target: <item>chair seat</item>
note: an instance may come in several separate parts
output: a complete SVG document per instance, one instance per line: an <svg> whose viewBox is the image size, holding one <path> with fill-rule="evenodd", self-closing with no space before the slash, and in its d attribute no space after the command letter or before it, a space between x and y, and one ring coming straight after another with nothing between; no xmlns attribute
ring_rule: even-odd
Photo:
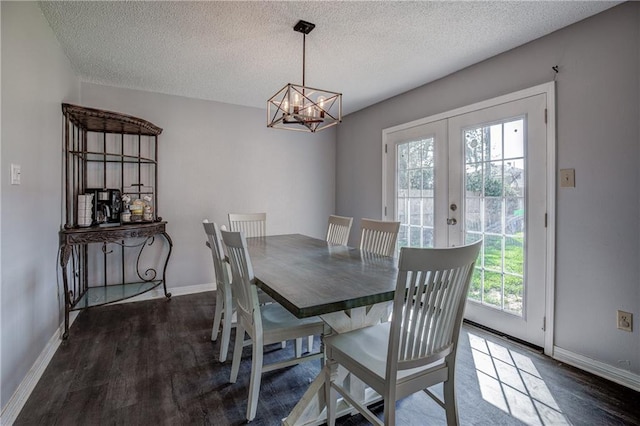
<svg viewBox="0 0 640 426"><path fill-rule="evenodd" d="M387 322L324 338L325 346L331 349L331 358L343 365L350 371L360 378L365 377L374 379L367 381L376 392L383 393L386 374L388 345L391 323ZM398 383L401 384L404 380L418 374L446 369L446 365L442 359L433 363L420 367L398 371Z"/></svg>
<svg viewBox="0 0 640 426"><path fill-rule="evenodd" d="M298 331L293 338L313 334L318 334L322 333L323 327L323 322L318 316L301 319L297 318L281 305L277 303L266 304L261 307L262 324L265 344L273 339L266 336L273 336L276 342L283 338L287 340L287 335L291 334L291 330L300 330L300 328L307 328L310 330L309 334L305 334Z"/></svg>

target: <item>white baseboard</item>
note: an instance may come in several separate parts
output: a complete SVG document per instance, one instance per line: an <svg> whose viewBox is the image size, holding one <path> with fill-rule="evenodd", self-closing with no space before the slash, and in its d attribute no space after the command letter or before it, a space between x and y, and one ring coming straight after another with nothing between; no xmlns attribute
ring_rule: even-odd
<svg viewBox="0 0 640 426"><path fill-rule="evenodd" d="M207 283L201 284L179 287L171 288L168 289L172 296L178 296L192 294L209 291L214 291L216 288L215 283ZM163 288L160 286L152 290L134 297L117 302L112 303L114 304L118 304L135 302L156 299L165 297Z"/></svg>
<svg viewBox="0 0 640 426"><path fill-rule="evenodd" d="M0 425L12 425L15 421L27 400L31 394L62 341L62 336L64 332L64 321L49 340L36 360L0 414ZM79 313L78 311L72 311L69 316L69 325L73 324Z"/></svg>
<svg viewBox="0 0 640 426"><path fill-rule="evenodd" d="M0 425L8 426L13 424L34 389L59 346L62 340L62 336L64 332L64 323L62 323L47 343L42 351L0 414ZM207 283L198 285L170 288L169 290L173 296L177 296L197 293L215 290L215 283ZM146 293L115 303L128 303L165 297L162 288L157 288ZM71 311L69 319L70 327L81 311Z"/></svg>
<svg viewBox="0 0 640 426"><path fill-rule="evenodd" d="M554 351L553 358L557 360L573 366L627 387L640 392L640 375L631 372L572 352L555 346Z"/></svg>

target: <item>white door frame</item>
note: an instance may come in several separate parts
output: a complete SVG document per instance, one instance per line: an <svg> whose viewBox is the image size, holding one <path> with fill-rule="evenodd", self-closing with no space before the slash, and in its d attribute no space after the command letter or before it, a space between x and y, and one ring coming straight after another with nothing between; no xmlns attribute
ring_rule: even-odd
<svg viewBox="0 0 640 426"><path fill-rule="evenodd" d="M417 126L449 118L539 94L545 94L547 99L546 114L547 163L546 167L547 181L547 223L545 289L545 308L544 353L549 356L553 356L554 334L555 290L555 264L556 178L556 115L555 82L552 81L480 102L392 127L382 130L382 196L381 217L386 220L391 220L386 214L388 202L393 201L387 199L386 183L388 174L385 155L389 134Z"/></svg>

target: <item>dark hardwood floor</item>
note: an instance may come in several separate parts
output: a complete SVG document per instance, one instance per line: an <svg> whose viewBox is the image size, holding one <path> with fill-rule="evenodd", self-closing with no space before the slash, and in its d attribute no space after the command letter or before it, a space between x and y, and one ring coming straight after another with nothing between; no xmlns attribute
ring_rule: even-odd
<svg viewBox="0 0 640 426"><path fill-rule="evenodd" d="M245 358L236 384L228 384L231 360L223 364L217 363L218 343L209 341L215 300L213 292L178 297L95 308L81 313L71 328L69 339L62 343L17 419L16 425L234 425L244 424L248 383L250 348L244 348ZM531 349L465 324L460 339L456 383L461 425L562 425L640 425L640 393L561 364ZM255 425L279 425L320 370L319 361L313 361L264 375ZM398 402L398 425L446 425L443 410L421 392ZM292 344L283 349L276 345L264 356L266 362L292 353ZM358 415L338 420L340 425L363 425L368 423ZM382 406L377 411L382 417Z"/></svg>

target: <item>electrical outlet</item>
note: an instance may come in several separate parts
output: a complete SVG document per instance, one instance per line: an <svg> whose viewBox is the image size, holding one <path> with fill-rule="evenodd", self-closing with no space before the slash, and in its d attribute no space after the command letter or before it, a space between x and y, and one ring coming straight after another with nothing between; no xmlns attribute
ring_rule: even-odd
<svg viewBox="0 0 640 426"><path fill-rule="evenodd" d="M627 312L619 310L617 312L617 328L624 331L632 332L633 321L633 317L632 313Z"/></svg>

